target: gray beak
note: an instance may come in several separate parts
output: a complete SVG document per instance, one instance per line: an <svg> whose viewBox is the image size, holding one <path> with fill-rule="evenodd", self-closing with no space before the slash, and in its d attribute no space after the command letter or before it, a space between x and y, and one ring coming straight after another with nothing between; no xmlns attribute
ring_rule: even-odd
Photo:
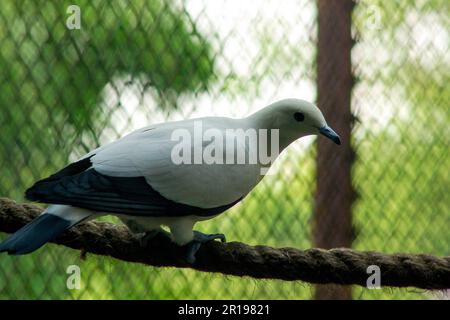
<svg viewBox="0 0 450 320"><path fill-rule="evenodd" d="M340 145L341 144L339 135L332 129L329 126L325 126L319 129L320 134L321 134L330 139L335 143L338 145Z"/></svg>

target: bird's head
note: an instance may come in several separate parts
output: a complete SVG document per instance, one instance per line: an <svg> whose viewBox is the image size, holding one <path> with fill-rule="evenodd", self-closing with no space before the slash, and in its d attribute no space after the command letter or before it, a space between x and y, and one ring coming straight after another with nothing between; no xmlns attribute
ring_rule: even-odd
<svg viewBox="0 0 450 320"><path fill-rule="evenodd" d="M273 129L280 129L280 135L281 143L286 146L297 139L304 136L311 135L322 135L328 138L338 145L341 143L339 135L328 125L322 113L317 106L304 100L296 99L285 99L276 102L270 105L256 113L252 117L263 123L262 126Z"/></svg>

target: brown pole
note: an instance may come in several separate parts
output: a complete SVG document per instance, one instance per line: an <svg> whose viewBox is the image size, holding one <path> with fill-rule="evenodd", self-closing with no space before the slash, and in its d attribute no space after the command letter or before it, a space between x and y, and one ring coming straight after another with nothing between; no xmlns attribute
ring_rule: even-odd
<svg viewBox="0 0 450 320"><path fill-rule="evenodd" d="M318 104L329 124L340 135L342 145L338 146L325 138L319 136L317 155L317 185L315 201L315 216L313 230L315 246L321 248L351 247L353 238L351 211L354 193L351 181L351 170L354 154L350 144L352 116L351 111L351 94L353 83L353 78L351 68L351 49L353 45L351 34L351 15L354 5L352 0L318 0L318 46L317 69ZM351 299L351 286L326 286L318 285L315 294L315 299Z"/></svg>

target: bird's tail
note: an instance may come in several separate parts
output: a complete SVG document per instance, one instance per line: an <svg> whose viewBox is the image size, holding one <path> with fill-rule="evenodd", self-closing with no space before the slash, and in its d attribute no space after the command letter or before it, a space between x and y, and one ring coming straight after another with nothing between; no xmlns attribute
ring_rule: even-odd
<svg viewBox="0 0 450 320"><path fill-rule="evenodd" d="M36 250L66 230L79 223L92 215L92 212L84 209L63 205L51 205L39 216L13 234L0 244L0 252L8 252L9 254L16 255L26 254Z"/></svg>

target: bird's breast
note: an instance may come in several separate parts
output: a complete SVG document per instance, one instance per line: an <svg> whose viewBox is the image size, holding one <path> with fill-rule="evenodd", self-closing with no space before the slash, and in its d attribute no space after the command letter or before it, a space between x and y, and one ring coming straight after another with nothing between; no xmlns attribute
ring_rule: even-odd
<svg viewBox="0 0 450 320"><path fill-rule="evenodd" d="M211 208L228 205L245 196L256 186L261 179L260 168L258 165L243 164L212 164L208 165L186 165L174 167L170 173L174 182L169 185L166 181L161 181L158 177L150 178L149 182L153 188L167 198L177 202L202 208ZM190 169L185 166L192 166Z"/></svg>

